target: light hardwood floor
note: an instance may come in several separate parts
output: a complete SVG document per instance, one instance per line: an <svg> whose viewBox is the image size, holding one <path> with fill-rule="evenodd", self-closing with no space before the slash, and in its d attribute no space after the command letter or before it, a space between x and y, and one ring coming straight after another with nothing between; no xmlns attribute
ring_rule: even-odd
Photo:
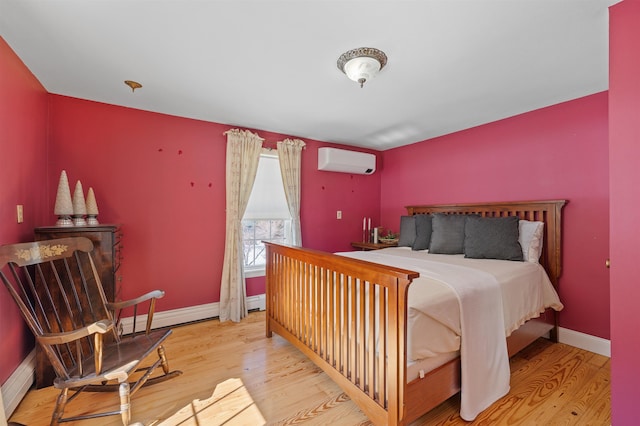
<svg viewBox="0 0 640 426"><path fill-rule="evenodd" d="M132 421L147 425L226 425L367 425L371 424L357 407L324 373L281 337L264 338L264 313L256 312L238 324L214 320L177 327L165 345L171 368L183 370L184 374L178 378L139 390L132 398ZM453 397L412 424L414 425L610 425L610 367L609 358L569 346L540 339L511 359L511 392L486 410L471 424L458 417L459 397ZM29 426L48 425L58 391L50 387L30 391L10 419ZM110 394L85 394L69 404L67 413L80 413L117 406L118 398ZM118 416L86 421L82 425L120 425Z"/></svg>

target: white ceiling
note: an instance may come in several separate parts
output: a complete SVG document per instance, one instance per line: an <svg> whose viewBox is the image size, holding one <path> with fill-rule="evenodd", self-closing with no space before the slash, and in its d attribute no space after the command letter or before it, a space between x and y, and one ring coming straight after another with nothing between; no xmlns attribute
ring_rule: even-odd
<svg viewBox="0 0 640 426"><path fill-rule="evenodd" d="M618 0L452 0L382 1L280 0L0 0L0 34L50 93L323 141L383 150L417 142L608 89L608 7ZM342 52L359 47L375 47L387 53L388 65L362 89L339 71L335 63ZM122 82L128 78L144 85L134 93Z"/></svg>

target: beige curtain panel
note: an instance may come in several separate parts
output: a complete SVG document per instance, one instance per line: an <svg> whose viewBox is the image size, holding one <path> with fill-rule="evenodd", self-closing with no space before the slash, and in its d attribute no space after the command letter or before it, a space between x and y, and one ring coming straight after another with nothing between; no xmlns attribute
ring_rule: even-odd
<svg viewBox="0 0 640 426"><path fill-rule="evenodd" d="M300 193L301 171L301 152L305 146L304 142L298 139L287 139L277 143L278 156L280 165L285 194L290 214L292 218L292 245L302 246L302 242L300 216Z"/></svg>
<svg viewBox="0 0 640 426"><path fill-rule="evenodd" d="M248 314L246 299L246 288L243 267L242 232L242 220L254 182L262 147L263 138L247 130L233 129L225 132L227 139L226 162L226 228L225 247L220 295L220 307L219 318L221 322L229 320L238 322Z"/></svg>

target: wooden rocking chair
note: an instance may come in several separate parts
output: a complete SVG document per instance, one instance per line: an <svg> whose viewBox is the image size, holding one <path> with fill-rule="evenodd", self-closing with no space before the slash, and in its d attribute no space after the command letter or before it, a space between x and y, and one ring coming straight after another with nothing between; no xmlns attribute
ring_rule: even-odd
<svg viewBox="0 0 640 426"><path fill-rule="evenodd" d="M170 372L162 343L171 334L171 330L150 331L156 300L164 296L164 292L157 290L133 300L121 302L108 302L90 253L93 249L92 241L83 237L76 237L0 246L0 276L34 335L37 343L47 356L56 374L53 386L61 390L50 424L115 415L120 415L124 424L128 425L131 418L130 397L143 385L165 380L180 375L180 371ZM76 398L83 391L119 391L120 410L62 418L66 404ZM135 328L139 303L148 302L146 331L136 333ZM124 308L133 309L133 334L122 336L121 316ZM159 358L150 366L139 369L139 364L155 350ZM157 366L161 366L164 374L150 378ZM130 376L137 372L135 382Z"/></svg>

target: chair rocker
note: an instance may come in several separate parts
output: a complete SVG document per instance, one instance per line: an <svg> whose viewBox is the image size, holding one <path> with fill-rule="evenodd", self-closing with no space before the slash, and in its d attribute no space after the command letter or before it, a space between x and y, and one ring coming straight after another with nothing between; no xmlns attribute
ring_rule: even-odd
<svg viewBox="0 0 640 426"><path fill-rule="evenodd" d="M15 301L41 349L46 355L56 375L52 386L60 390L50 424L115 415L120 415L124 426L131 421L130 398L140 387L181 375L180 371L170 371L162 343L171 334L171 330L150 331L156 300L164 296L164 292L157 289L131 301L107 302L94 262L90 254L93 249L92 241L83 237L76 237L0 246L0 277ZM76 398L82 391L118 391L120 404L119 410L81 415L63 418L66 404ZM124 336L121 321L125 308L133 311L133 332ZM145 332L136 332L138 305L148 306ZM140 368L140 363L155 350L158 357L150 366ZM163 374L150 377L159 365Z"/></svg>

